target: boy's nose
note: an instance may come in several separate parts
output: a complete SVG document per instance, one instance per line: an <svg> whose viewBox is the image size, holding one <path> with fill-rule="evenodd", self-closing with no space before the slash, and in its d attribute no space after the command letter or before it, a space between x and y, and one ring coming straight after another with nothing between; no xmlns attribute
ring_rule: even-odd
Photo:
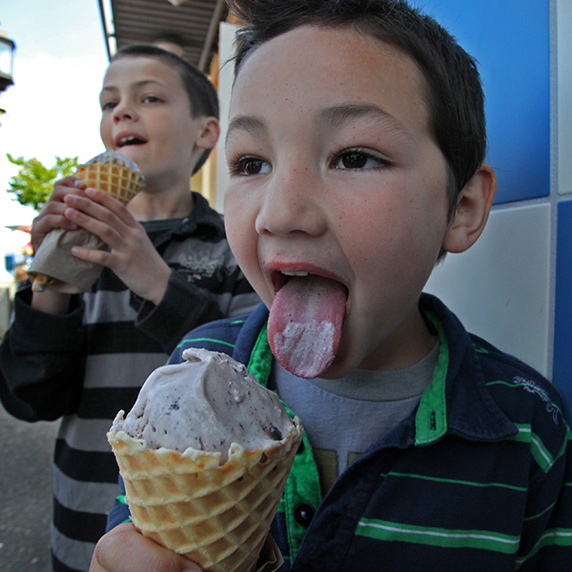
<svg viewBox="0 0 572 572"><path fill-rule="evenodd" d="M120 101L115 107L113 111L113 118L115 123L119 123L123 119L135 119L135 113L132 105L127 102Z"/></svg>
<svg viewBox="0 0 572 572"><path fill-rule="evenodd" d="M259 234L271 234L285 236L294 233L302 233L313 236L319 236L325 232L327 224L324 205L319 198L319 190L320 182L314 177L293 174L285 177L279 175L271 178L262 192L262 203L259 209L256 221L256 229Z"/></svg>

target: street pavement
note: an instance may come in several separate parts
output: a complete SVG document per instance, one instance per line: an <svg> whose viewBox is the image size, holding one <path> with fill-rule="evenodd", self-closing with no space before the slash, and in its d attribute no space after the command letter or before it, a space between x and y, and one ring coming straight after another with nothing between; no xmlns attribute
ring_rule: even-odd
<svg viewBox="0 0 572 572"><path fill-rule="evenodd" d="M15 419L8 414L0 404L0 445L2 453L0 459L0 572L51 572L49 537L52 504L52 459L58 422L50 422L26 423Z"/></svg>

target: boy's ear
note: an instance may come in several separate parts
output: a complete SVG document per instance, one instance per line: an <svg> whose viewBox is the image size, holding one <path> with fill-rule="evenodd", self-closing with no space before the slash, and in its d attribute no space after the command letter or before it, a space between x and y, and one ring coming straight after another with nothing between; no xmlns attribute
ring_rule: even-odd
<svg viewBox="0 0 572 572"><path fill-rule="evenodd" d="M460 253L471 247L477 240L485 227L496 192L496 177L493 168L484 162L479 169L466 185L459 195L455 212L443 240L443 249L452 253Z"/></svg>
<svg viewBox="0 0 572 572"><path fill-rule="evenodd" d="M209 116L205 116L200 127L198 136L196 142L196 146L203 149L212 149L216 144L220 134L220 126L218 121L215 117Z"/></svg>

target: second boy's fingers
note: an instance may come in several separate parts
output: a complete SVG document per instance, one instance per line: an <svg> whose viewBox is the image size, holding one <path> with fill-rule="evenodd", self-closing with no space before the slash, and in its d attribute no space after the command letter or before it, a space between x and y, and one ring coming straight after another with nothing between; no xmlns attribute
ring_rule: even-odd
<svg viewBox="0 0 572 572"><path fill-rule="evenodd" d="M54 184L54 186L67 186L71 187L84 188L87 186L85 182L73 175L69 175L58 180Z"/></svg>
<svg viewBox="0 0 572 572"><path fill-rule="evenodd" d="M99 232L97 222L101 223L105 226L115 229L121 234L121 227L127 221L131 222L132 218L129 213L124 213L125 207L118 201L109 196L107 201L96 201L92 200L92 196L86 192L85 195L77 195L69 194L64 199L64 203L66 207L70 207L70 210L65 210L65 215L81 226L90 225L86 229L93 232L99 236ZM100 236L104 241L107 237ZM98 195L103 193L96 191Z"/></svg>
<svg viewBox="0 0 572 572"><path fill-rule="evenodd" d="M73 176L68 176L55 182L53 191L48 202L59 201L61 202L66 195L70 193L77 194L82 194L86 188L86 184L82 181Z"/></svg>
<svg viewBox="0 0 572 572"><path fill-rule="evenodd" d="M97 189L87 188L86 191L86 195L93 201L101 205L113 213L126 224L129 224L136 221L135 220L125 205L118 200L107 193Z"/></svg>
<svg viewBox="0 0 572 572"><path fill-rule="evenodd" d="M64 213L66 207L62 202L52 206L44 208L37 217L33 221L31 233L31 241L36 251L39 247L48 233L53 230L59 228L66 230L75 230L78 228L76 224L67 218Z"/></svg>
<svg viewBox="0 0 572 572"><path fill-rule="evenodd" d="M138 223L127 209L121 202L101 191L95 189L87 188L85 194L77 195L68 194L64 199L65 205L92 218L94 221L98 221L113 229L120 235L124 234L128 227L136 227ZM107 242L112 237L100 235L97 226L92 226L86 230L93 232ZM82 226L90 222L78 216L73 221ZM101 227L101 232L105 232L105 228ZM65 216L71 215L71 211Z"/></svg>
<svg viewBox="0 0 572 572"><path fill-rule="evenodd" d="M117 218L114 219L112 214L106 215L97 215L91 212L87 215L85 211L74 208L67 208L64 213L66 218L71 222L100 238L104 242L111 248L115 248L123 242L121 230L117 228Z"/></svg>

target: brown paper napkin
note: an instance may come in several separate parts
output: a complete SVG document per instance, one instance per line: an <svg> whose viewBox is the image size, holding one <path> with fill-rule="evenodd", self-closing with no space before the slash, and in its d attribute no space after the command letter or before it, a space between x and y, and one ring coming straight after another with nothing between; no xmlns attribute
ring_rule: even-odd
<svg viewBox="0 0 572 572"><path fill-rule="evenodd" d="M78 246L100 250L108 250L107 245L96 236L83 229L72 230L54 229L48 233L34 257L29 269L28 274L32 282L38 274L47 276L52 279L47 289L62 293L72 294L90 291L101 272L104 266L77 258L71 254L71 247Z"/></svg>

